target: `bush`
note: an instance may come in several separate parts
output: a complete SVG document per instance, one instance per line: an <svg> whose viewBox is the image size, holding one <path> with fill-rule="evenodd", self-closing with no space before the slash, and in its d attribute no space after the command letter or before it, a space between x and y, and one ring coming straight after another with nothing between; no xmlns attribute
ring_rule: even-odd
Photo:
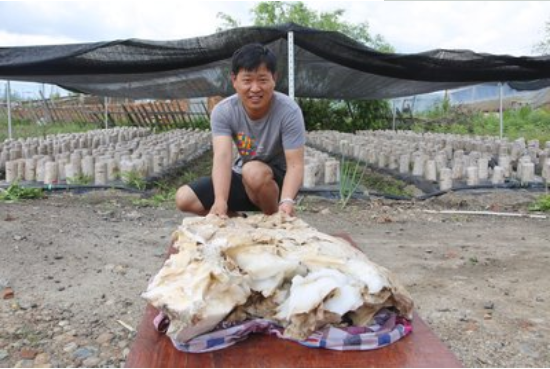
<svg viewBox="0 0 550 369"><path fill-rule="evenodd" d="M379 129L388 128L390 124L391 110L387 101L345 100L338 100L299 98L297 101L301 108L305 119L306 127L307 131L318 130L335 130L343 132L354 132L358 130Z"/></svg>
<svg viewBox="0 0 550 369"><path fill-rule="evenodd" d="M494 136L500 136L500 121L498 113L485 113L478 111L471 111L467 110L462 107L452 106L446 108L440 104L429 111L419 114L415 124L411 129L417 132L429 132ZM527 106L519 109L510 109L503 112L503 136L513 140L523 136L526 140L537 139L543 143L550 140L550 112L543 108L534 109Z"/></svg>

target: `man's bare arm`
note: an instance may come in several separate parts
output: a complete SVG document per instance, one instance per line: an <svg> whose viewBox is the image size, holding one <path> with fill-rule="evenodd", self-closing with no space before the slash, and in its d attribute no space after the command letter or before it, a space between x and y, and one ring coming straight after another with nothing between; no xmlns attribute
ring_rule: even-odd
<svg viewBox="0 0 550 369"><path fill-rule="evenodd" d="M283 184L281 191L281 203L278 210L293 216L295 215L294 208L294 203L287 200L291 199L295 199L301 186L302 186L304 173L304 147L291 150L285 150L285 154L287 169Z"/></svg>
<svg viewBox="0 0 550 369"><path fill-rule="evenodd" d="M212 178L214 189L214 193L215 197L213 206L210 210L210 214L225 216L227 215L228 207L227 203L229 194L231 179L232 149L232 139L228 136L215 136L213 140L213 150L214 154L213 159Z"/></svg>

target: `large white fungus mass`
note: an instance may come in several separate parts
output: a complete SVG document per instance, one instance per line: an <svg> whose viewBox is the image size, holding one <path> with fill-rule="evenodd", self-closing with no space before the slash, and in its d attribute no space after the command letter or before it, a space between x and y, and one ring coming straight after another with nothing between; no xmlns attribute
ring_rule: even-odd
<svg viewBox="0 0 550 369"><path fill-rule="evenodd" d="M304 339L314 331L328 324L339 326L351 325L362 326L368 325L375 314L383 307L393 307L404 317L412 319L413 302L409 294L388 270L370 261L365 254L342 239L319 232L300 219L276 214L271 216L256 215L245 218L233 218L225 219L215 216L185 218L174 235L174 246L177 252L171 255L157 275L152 280L143 296L147 301L167 315L170 320L168 335L180 342L185 342L216 327L222 321L241 321L254 318L264 318L275 322L285 328L284 336L295 339Z"/></svg>

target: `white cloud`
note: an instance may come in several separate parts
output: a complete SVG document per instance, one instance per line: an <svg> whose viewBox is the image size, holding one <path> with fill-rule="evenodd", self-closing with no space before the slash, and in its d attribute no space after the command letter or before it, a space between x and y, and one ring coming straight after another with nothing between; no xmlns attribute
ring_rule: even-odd
<svg viewBox="0 0 550 369"><path fill-rule="evenodd" d="M322 11L345 9L344 19L354 23L368 22L372 33L380 34L400 52L419 52L437 48L468 49L479 52L502 53L517 55L530 55L534 44L542 40L545 22L550 18L550 3L542 1L477 2L448 1L430 2L414 1L410 2L350 1L305 1L307 7ZM195 1L175 2L158 0L154 1L39 1L0 2L0 45L5 46L70 42L90 42L129 38L164 40L187 38L212 34L220 23L216 16L217 12L223 12L241 21L242 25L251 25L250 11L258 1Z"/></svg>
<svg viewBox="0 0 550 369"><path fill-rule="evenodd" d="M176 2L159 0L155 1L39 1L0 2L0 46L13 46L13 40L18 40L17 35L24 35L21 40L31 39L46 40L50 38L54 40L61 39L85 42L107 41L116 39L137 38L156 40L169 40L202 36L214 33L220 22L216 16L218 12L223 12L249 23L249 9L253 6L253 2L225 2L221 1L205 2Z"/></svg>
<svg viewBox="0 0 550 369"><path fill-rule="evenodd" d="M544 2L515 1L507 2L449 2L408 2L368 3L370 14L369 20L372 32L381 34L401 52L418 52L438 48L461 49L500 54L525 55L531 54L532 46L541 40L545 22L550 18L550 3ZM352 14L357 14L358 10L354 9Z"/></svg>
<svg viewBox="0 0 550 369"><path fill-rule="evenodd" d="M0 30L0 44L4 47L22 46L45 45L61 44L74 43L78 41L69 37L60 36L62 37L44 35L28 34L15 33L11 33Z"/></svg>

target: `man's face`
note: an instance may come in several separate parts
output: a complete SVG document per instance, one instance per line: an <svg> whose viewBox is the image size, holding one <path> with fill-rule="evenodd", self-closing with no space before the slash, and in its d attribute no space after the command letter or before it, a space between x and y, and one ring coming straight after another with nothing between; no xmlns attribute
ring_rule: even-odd
<svg viewBox="0 0 550 369"><path fill-rule="evenodd" d="M233 86L242 101L246 111L252 119L257 119L261 118L268 112L273 95L275 86L275 76L266 68L265 64L261 64L256 71L248 71L241 69L237 75L232 74L232 80Z"/></svg>

